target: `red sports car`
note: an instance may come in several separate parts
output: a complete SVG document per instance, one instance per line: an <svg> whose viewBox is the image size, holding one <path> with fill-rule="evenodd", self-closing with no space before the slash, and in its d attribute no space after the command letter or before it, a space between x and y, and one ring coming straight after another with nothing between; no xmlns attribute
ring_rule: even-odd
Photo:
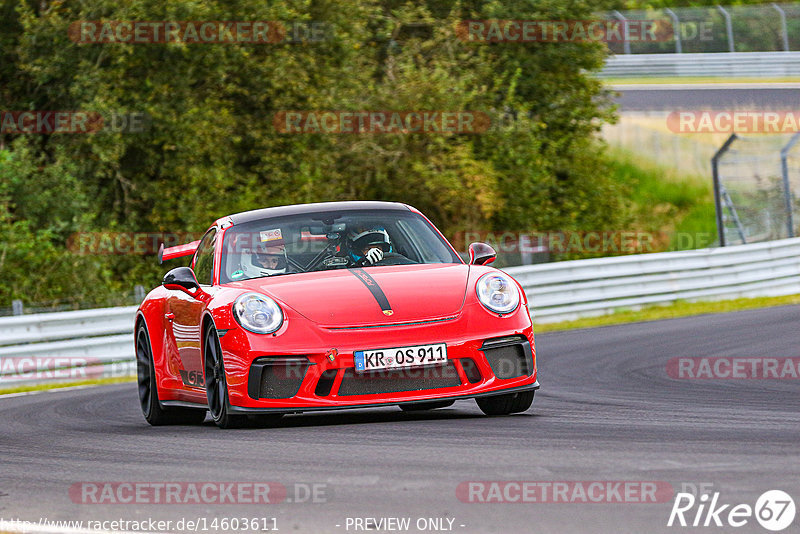
<svg viewBox="0 0 800 534"><path fill-rule="evenodd" d="M450 244L425 216L406 204L378 202L336 202L268 208L219 218L199 241L160 250L159 261L193 255L191 266L169 270L160 286L149 293L137 311L135 336L140 404L145 418L151 425L200 423L208 410L218 426L225 428L275 420L284 414L308 411L398 405L405 411L449 407L456 399L474 398L485 414L498 415L526 411L531 405L538 385L533 332L525 295L518 283L506 274L487 265L495 259L494 249L480 242L470 245L470 263L465 264Z"/></svg>

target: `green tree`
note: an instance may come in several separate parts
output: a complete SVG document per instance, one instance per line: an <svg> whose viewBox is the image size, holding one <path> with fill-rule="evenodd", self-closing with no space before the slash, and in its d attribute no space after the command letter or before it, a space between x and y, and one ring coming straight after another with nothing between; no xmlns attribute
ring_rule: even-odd
<svg viewBox="0 0 800 534"><path fill-rule="evenodd" d="M67 298L88 302L131 291L133 284L156 285L163 270L148 256L78 256L68 250L69 236L81 231L202 231L214 219L236 211L290 203L350 199L398 200L417 206L449 235L464 229L532 230L614 228L626 220L619 186L611 182L596 133L602 123L612 118L607 96L590 73L602 67L605 48L583 43L467 43L455 31L463 19L586 19L603 6L585 1L474 0L410 2L398 0L329 0L168 2L95 0L88 2L0 0L0 96L5 110L87 110L104 115L145 113L151 128L139 133L103 132L87 135L0 134L0 146L11 155L0 168L4 249L22 251L10 260L13 295L29 300ZM69 39L70 23L89 20L262 20L321 22L327 25L329 38L319 42L260 44L116 43L83 45ZM276 113L289 110L423 110L484 112L496 120L491 130L483 134L448 133L340 135L279 133L272 124ZM46 279L46 296L22 278ZM22 266L50 264L51 277ZM0 288L0 303L9 301L12 294L8 284ZM50 260L25 256L42 252Z"/></svg>

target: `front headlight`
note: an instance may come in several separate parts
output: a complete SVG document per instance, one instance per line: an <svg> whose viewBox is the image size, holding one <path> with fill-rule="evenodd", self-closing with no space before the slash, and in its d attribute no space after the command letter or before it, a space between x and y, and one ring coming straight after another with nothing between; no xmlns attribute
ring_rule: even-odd
<svg viewBox="0 0 800 534"><path fill-rule="evenodd" d="M479 278L476 288L477 295L480 302L489 310L499 314L506 314L515 310L519 304L520 300L519 290L511 278L503 273L499 272L493 272L485 274Z"/></svg>
<svg viewBox="0 0 800 534"><path fill-rule="evenodd" d="M279 329L283 322L283 315L282 311L276 302L267 296L257 293L245 293L237 298L233 305L233 313L235 318L240 325L247 330L255 333L268 334L274 332Z"/></svg>

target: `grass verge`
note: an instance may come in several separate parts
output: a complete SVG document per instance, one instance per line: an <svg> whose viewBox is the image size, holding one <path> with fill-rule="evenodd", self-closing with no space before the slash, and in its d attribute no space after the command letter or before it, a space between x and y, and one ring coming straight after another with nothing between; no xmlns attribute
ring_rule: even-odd
<svg viewBox="0 0 800 534"><path fill-rule="evenodd" d="M710 247L716 237L716 222L712 187L708 177L680 174L672 169L667 169L632 152L618 147L608 149L609 163L615 182L627 186L629 193L628 199L632 217L631 226L638 230L649 232L658 237L652 250L642 252L653 252Z"/></svg>
<svg viewBox="0 0 800 534"><path fill-rule="evenodd" d="M0 396L5 394L29 392L80 386L99 385L113 384L120 383L135 382L136 377L113 377L109 378L92 379L88 380L40 384L33 384L7 388L0 386Z"/></svg>
<svg viewBox="0 0 800 534"><path fill-rule="evenodd" d="M745 298L705 302L691 302L681 301L668 305L657 305L645 307L640 310L621 310L613 314L556 323L535 323L535 333L540 333L578 329L682 317L706 314L728 312L796 304L800 304L800 295L788 295L790 296Z"/></svg>

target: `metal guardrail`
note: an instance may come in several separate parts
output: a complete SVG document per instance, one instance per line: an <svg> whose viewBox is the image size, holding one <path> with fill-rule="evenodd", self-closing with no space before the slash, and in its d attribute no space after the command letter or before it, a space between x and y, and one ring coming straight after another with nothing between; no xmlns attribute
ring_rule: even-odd
<svg viewBox="0 0 800 534"><path fill-rule="evenodd" d="M536 322L554 322L610 313L622 308L635 308L651 304L664 304L682 300L709 300L726 298L782 295L800 293L800 238L720 248L624 256L562 262L504 269L523 285Z"/></svg>
<svg viewBox="0 0 800 534"><path fill-rule="evenodd" d="M93 337L131 332L133 328L133 317L137 306L109 308L16 316L0 319L0 347L11 345L71 339L78 337Z"/></svg>
<svg viewBox="0 0 800 534"><path fill-rule="evenodd" d="M645 77L751 77L755 78L774 77L787 77L800 75L800 52L735 52L727 53L644 54L615 55L608 58L605 66L600 75L603 78Z"/></svg>
<svg viewBox="0 0 800 534"><path fill-rule="evenodd" d="M91 378L129 376L135 372L133 341L132 336L136 306L25 315L0 318L0 389L35 383L55 381L73 381Z"/></svg>
<svg viewBox="0 0 800 534"><path fill-rule="evenodd" d="M708 300L746 296L768 296L800 293L800 238L721 248L579 260L508 268L504 270L523 284L535 322L552 322L609 313L619 309L684 300ZM0 318L0 390L20 384L98 376L117 376L135 374L133 340L135 306Z"/></svg>

